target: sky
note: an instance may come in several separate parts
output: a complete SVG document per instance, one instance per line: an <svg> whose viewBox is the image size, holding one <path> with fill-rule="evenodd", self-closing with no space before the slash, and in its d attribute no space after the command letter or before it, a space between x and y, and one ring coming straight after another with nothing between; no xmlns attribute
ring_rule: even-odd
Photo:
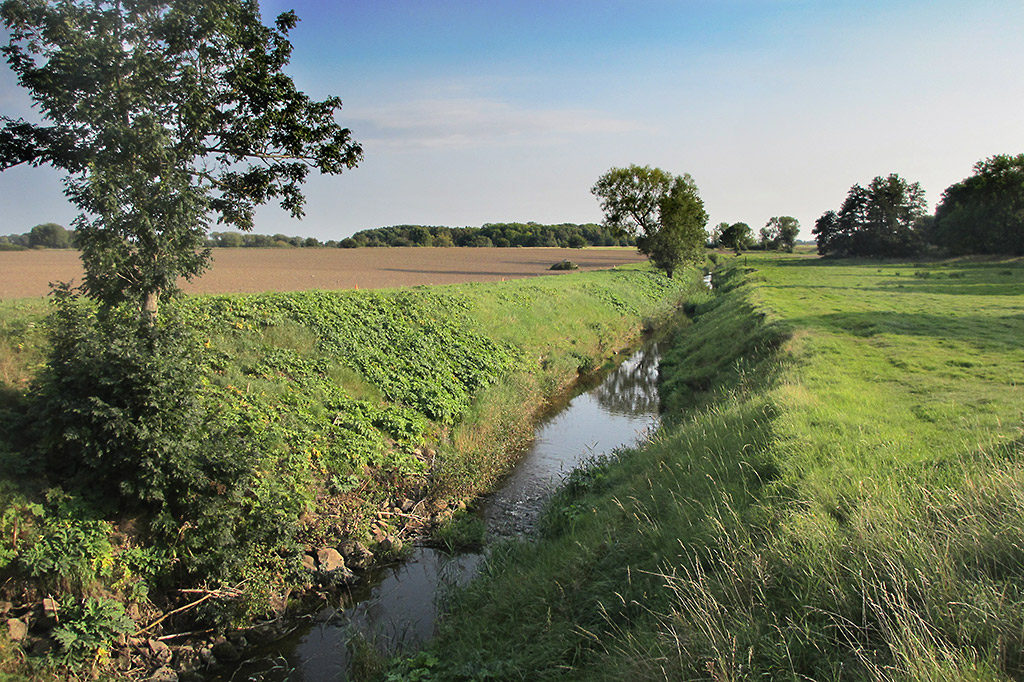
<svg viewBox="0 0 1024 682"><path fill-rule="evenodd" d="M295 51L287 72L310 97L340 96L344 105L337 118L364 147L365 158L356 168L336 176L311 176L306 185L306 217L298 222L274 205L258 211L255 231L340 240L358 230L397 224L476 226L489 222L600 222L602 213L589 188L606 169L633 163L693 176L713 224L746 221L756 231L775 215L797 216L805 239L821 213L838 208L851 185L894 172L925 187L932 210L945 188L971 174L973 164L994 154L1024 154L1024 3L1019 0L702 0L457 0L262 1L265 22L292 8L301 20L290 36ZM61 176L51 169L19 167L0 173L0 234L24 232L42 221L69 224L77 211L62 196ZM39 120L9 69L0 64L0 114Z"/></svg>

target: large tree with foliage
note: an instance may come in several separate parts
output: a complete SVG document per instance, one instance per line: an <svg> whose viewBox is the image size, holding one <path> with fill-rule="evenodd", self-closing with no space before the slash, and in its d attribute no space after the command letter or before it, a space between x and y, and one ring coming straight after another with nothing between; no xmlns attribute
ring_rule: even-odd
<svg viewBox="0 0 1024 682"><path fill-rule="evenodd" d="M33 247L54 248L69 248L72 244L72 238L70 233L61 225L54 223L46 223L34 226L28 234L29 245Z"/></svg>
<svg viewBox="0 0 1024 682"><path fill-rule="evenodd" d="M722 230L719 239L721 247L732 249L738 252L748 249L753 245L754 241L753 233L749 225L743 222L738 222L730 225Z"/></svg>
<svg viewBox="0 0 1024 682"><path fill-rule="evenodd" d="M763 248L792 252L800 229L799 221L795 218L790 216L777 216L770 219L760 231L760 241Z"/></svg>
<svg viewBox="0 0 1024 682"><path fill-rule="evenodd" d="M263 25L256 0L5 0L0 15L11 36L3 51L20 84L28 89L46 123L36 123L4 117L0 135L0 170L21 164L48 164L66 172L65 193L83 211L74 224L85 270L85 291L108 307L128 300L153 315L161 295L174 291L178 279L195 277L207 267L210 254L204 243L209 219L245 230L251 229L256 206L275 199L296 218L302 215L304 201L301 186L311 169L331 174L351 168L361 159L361 149L334 117L342 103L334 96L316 102L301 92L283 71L293 50L286 36L298 21L293 11L280 15L272 28Z"/></svg>
<svg viewBox="0 0 1024 682"><path fill-rule="evenodd" d="M947 188L936 211L935 223L932 229L933 238L936 243L954 253L997 253L1024 254L1024 153L1016 156L998 155L976 163L973 175Z"/></svg>
<svg viewBox="0 0 1024 682"><path fill-rule="evenodd" d="M918 222L925 214L924 192L919 183L910 183L895 173L886 177L876 176L866 188L856 183L849 191L839 211L828 211L817 220L814 230L819 253L824 255L897 257L912 254L921 247L922 240L916 229Z"/></svg>
<svg viewBox="0 0 1024 682"><path fill-rule="evenodd" d="M598 179L591 191L599 200L608 227L623 235L635 236L639 250L651 257L653 263L670 277L681 263L698 260L703 251L707 237L705 228L708 218L695 183L690 175L675 176L659 168L633 165L625 168L611 168Z"/></svg>

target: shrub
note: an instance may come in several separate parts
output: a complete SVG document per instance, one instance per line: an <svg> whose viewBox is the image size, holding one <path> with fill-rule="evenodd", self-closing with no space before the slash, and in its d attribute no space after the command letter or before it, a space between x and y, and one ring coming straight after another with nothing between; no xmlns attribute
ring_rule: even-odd
<svg viewBox="0 0 1024 682"><path fill-rule="evenodd" d="M137 504L161 503L183 482L204 477L196 466L201 416L196 398L199 382L196 342L186 326L169 314L152 324L139 318L138 313L124 306L101 313L65 288L56 291L54 311L49 320L51 347L47 364L35 385L38 443L52 473L66 480L76 480L101 495L119 497Z"/></svg>
<svg viewBox="0 0 1024 682"><path fill-rule="evenodd" d="M572 261L568 260L564 260L550 266L549 270L558 271L576 270L580 267L578 265Z"/></svg>
<svg viewBox="0 0 1024 682"><path fill-rule="evenodd" d="M200 346L193 333L168 305L158 322L148 323L127 306L100 312L65 288L58 291L50 323L51 345L49 362L35 385L37 446L53 478L122 511L141 510L157 533L164 535L182 571L225 581L240 571L248 547L262 542L276 547L290 537L305 500L290 485L292 481L264 462L266 453L246 442L252 426L224 419L224 413L201 399Z"/></svg>
<svg viewBox="0 0 1024 682"><path fill-rule="evenodd" d="M67 599L61 605L61 622L53 631L54 638L60 643L65 663L81 664L94 657L102 662L115 638L134 629L134 625L128 617L122 604L110 599L100 599L88 598L82 601Z"/></svg>

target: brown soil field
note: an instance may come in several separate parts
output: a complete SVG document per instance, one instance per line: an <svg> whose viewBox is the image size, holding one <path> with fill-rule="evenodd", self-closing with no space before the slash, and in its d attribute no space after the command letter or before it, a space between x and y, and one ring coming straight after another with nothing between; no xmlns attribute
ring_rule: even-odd
<svg viewBox="0 0 1024 682"><path fill-rule="evenodd" d="M213 266L197 280L182 283L183 290L192 293L244 293L317 289L387 288L405 286L491 281L551 274L550 265L565 259L572 260L583 270L603 269L647 259L631 247L595 247L583 249L535 248L437 248L393 247L345 249L317 248L285 249L228 248L213 249ZM32 250L0 253L0 300L46 296L51 282L64 281L79 283L82 273L78 252L70 250Z"/></svg>

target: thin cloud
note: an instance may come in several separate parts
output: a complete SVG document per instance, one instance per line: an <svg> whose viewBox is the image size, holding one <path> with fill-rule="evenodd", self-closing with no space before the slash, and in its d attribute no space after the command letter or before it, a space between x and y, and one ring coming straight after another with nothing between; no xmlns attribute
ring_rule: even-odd
<svg viewBox="0 0 1024 682"><path fill-rule="evenodd" d="M421 99L386 107L350 112L349 124L367 146L395 148L437 148L546 144L592 134L618 134L640 130L641 126L635 122L602 115L598 112L581 109L525 109L497 99L475 98L449 98L445 99Z"/></svg>

